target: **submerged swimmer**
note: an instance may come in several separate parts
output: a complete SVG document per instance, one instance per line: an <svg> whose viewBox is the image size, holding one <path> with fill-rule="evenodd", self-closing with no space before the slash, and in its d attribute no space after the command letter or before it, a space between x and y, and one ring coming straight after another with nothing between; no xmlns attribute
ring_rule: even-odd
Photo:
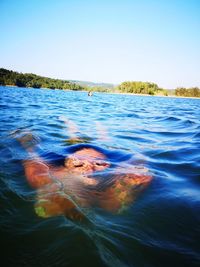
<svg viewBox="0 0 200 267"><path fill-rule="evenodd" d="M96 178L105 172L110 170L112 165L107 156L101 150L94 146L85 144L72 146L72 152L63 159L62 164L53 164L45 160L36 153L35 145L37 142L36 138L29 132L20 134L17 138L21 144L29 154L29 158L23 161L26 178L31 187L35 189L37 193L35 206L35 210L38 216L46 218L54 216L63 215L69 219L81 222L88 221L83 211L85 207L97 207L113 213L119 213L133 201L138 193L148 185L152 178L147 169L143 167L133 166L126 164L116 168L111 172L113 177L112 181L105 186L101 186L102 181ZM81 140L72 133L73 144L77 138L77 144ZM68 124L70 121L64 121ZM70 131L71 125L68 126Z"/></svg>

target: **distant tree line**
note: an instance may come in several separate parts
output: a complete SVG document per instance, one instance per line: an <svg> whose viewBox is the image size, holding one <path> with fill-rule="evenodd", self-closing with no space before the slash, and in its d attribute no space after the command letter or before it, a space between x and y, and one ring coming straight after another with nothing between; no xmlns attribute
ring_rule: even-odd
<svg viewBox="0 0 200 267"><path fill-rule="evenodd" d="M198 87L188 88L179 87L174 90L167 90L159 87L157 84L149 82L133 81L126 81L122 83L118 86L113 88L102 86L91 86L87 86L87 81L85 84L81 85L77 83L65 80L55 79L44 77L37 75L29 73L24 74L12 71L2 68L0 68L0 85L8 85L22 87L44 88L59 89L79 90L83 90L101 92L116 93L114 92L123 93L143 94L152 95L158 95L165 96L170 95L190 97L200 97L200 90Z"/></svg>
<svg viewBox="0 0 200 267"><path fill-rule="evenodd" d="M148 82L134 81L127 81L122 83L118 86L118 88L119 92L126 93L142 94L155 95L168 95L167 90L165 90L161 88L159 88L157 84Z"/></svg>
<svg viewBox="0 0 200 267"><path fill-rule="evenodd" d="M84 90L85 88L77 84L69 82L70 81L57 79L48 78L40 76L33 74L28 74L30 73L24 74L20 73L4 69L5 68L0 68L0 85L11 85L21 87L45 88L47 88L55 89L56 88L61 89L80 90Z"/></svg>
<svg viewBox="0 0 200 267"><path fill-rule="evenodd" d="M193 97L200 97L200 89L197 87L187 88L179 87L175 89L175 95L178 96Z"/></svg>

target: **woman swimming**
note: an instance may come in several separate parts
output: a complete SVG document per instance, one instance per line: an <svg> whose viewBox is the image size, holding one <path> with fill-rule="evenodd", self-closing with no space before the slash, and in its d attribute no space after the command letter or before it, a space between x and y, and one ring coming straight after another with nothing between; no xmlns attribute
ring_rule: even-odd
<svg viewBox="0 0 200 267"><path fill-rule="evenodd" d="M35 189L37 193L35 206L35 210L38 216L45 218L62 215L66 216L68 219L83 222L88 220L83 211L85 208L92 207L101 208L106 211L114 213L120 213L126 207L133 202L139 192L145 188L153 178L145 167L127 164L126 162L113 169L112 163L109 158L102 149L91 145L82 143L74 145L76 143L80 143L81 139L76 136L77 129L74 124L67 120L65 122L68 126L70 133L72 144L68 152L68 155L64 156L60 164L54 164L54 162L50 162L37 154L35 149L38 142L37 138L31 132L24 132L16 135L17 139L29 154L29 158L23 161L26 178L31 187ZM109 183L103 183L103 179L98 179L105 176L106 171L112 178Z"/></svg>

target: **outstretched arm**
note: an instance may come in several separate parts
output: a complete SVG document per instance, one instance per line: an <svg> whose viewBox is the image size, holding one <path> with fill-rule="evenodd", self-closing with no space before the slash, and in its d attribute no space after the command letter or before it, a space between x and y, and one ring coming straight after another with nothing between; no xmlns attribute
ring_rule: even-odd
<svg viewBox="0 0 200 267"><path fill-rule="evenodd" d="M93 139L84 135L80 133L78 126L77 127L76 123L64 116L60 116L59 119L64 122L64 123L66 127L69 138L67 141L71 145L79 143L86 143L89 141ZM97 135L94 137L97 138L99 140L104 141L106 142L110 140L110 138L108 135L106 128L100 122L96 121L95 123L96 125Z"/></svg>
<svg viewBox="0 0 200 267"><path fill-rule="evenodd" d="M110 187L105 190L102 194L99 202L99 206L104 209L110 212L117 213L119 213L129 206L135 200L138 195L142 191L148 186L152 179L152 176L145 167L141 168L143 167L138 168L133 166L126 170L125 170L121 168L117 169L114 179L114 181Z"/></svg>
<svg viewBox="0 0 200 267"><path fill-rule="evenodd" d="M79 134L79 130L77 125L71 120L70 120L64 116L60 116L59 119L64 122L65 126L66 126L67 132L69 136L69 139L66 141L71 145L76 144L79 143L80 143L84 140L78 136Z"/></svg>
<svg viewBox="0 0 200 267"><path fill-rule="evenodd" d="M32 134L31 132L27 131L20 131L18 130L13 133L13 135L19 142L23 148L27 151L28 155L27 159L23 160L23 164L25 172L25 175L30 185L34 188L39 188L47 184L52 183L52 181L49 175L49 168L47 164L43 161L36 152L36 146L39 142L39 138Z"/></svg>

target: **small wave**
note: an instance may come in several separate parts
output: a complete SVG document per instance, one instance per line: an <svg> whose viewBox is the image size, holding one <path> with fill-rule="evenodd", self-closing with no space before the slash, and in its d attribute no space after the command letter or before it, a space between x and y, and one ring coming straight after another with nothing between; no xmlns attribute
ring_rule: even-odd
<svg viewBox="0 0 200 267"><path fill-rule="evenodd" d="M183 130L179 131L163 131L165 130L160 131L150 130L152 131L148 130L144 130L144 133L150 135L150 136L154 135L159 137L166 138L166 137L173 138L175 137L180 138L192 137L194 133L194 131L187 131L186 133L185 129L183 132Z"/></svg>
<svg viewBox="0 0 200 267"><path fill-rule="evenodd" d="M83 92L62 92L64 91L18 88L2 88L0 108L5 111L1 114L0 163L0 229L2 253L1 263L4 259L8 266L54 267L79 266L118 267L125 266L149 266L153 267L174 266L197 266L200 261L199 254L199 232L200 219L199 215L200 161L200 144L199 101L195 100L133 96L97 94L90 98ZM71 177L80 185L73 188L72 180L67 183L64 193L81 206L76 197L87 197L92 192L93 207L79 207L91 223L85 224L77 223L62 216L46 219L38 217L34 210L34 206L37 192L28 185L25 177L22 163L27 157L27 153L22 151L17 141L11 140L10 132L19 128L23 130L29 129L40 135L41 139L37 153L56 168L64 161L65 156L70 154L75 147L65 140L71 137L57 116L67 116L91 136L86 141L88 146L95 147L100 147L111 163L111 169L109 173L100 172L94 177L99 181L103 181L95 193L89 186L85 190L77 177ZM106 211L97 205L97 198L103 199L101 191L114 182L113 173L123 164L127 166L121 173L126 174L130 168L136 168L137 164L142 164L151 171L153 179L150 185L143 194L139 195L120 213L115 214ZM105 142L98 139L95 129L95 121L102 122L108 129L109 140ZM76 146L87 145L83 142Z"/></svg>
<svg viewBox="0 0 200 267"><path fill-rule="evenodd" d="M170 116L168 117L165 116L156 118L154 119L161 122L177 122L183 120L181 118Z"/></svg>
<svg viewBox="0 0 200 267"><path fill-rule="evenodd" d="M124 139L140 143L146 143L151 144L155 143L154 140L152 140L148 138L144 138L141 136L135 136L119 135L114 136L117 138Z"/></svg>
<svg viewBox="0 0 200 267"><path fill-rule="evenodd" d="M194 139L200 140L200 132L196 132L198 133L194 133L193 138Z"/></svg>

